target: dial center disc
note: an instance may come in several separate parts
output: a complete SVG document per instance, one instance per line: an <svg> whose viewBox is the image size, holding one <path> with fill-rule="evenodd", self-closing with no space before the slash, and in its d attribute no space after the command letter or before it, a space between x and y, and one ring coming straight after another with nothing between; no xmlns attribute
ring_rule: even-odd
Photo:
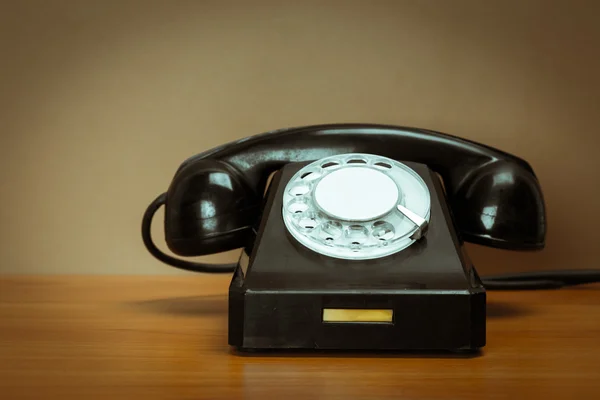
<svg viewBox="0 0 600 400"><path fill-rule="evenodd" d="M314 199L320 209L334 218L349 221L366 221L378 218L388 213L397 205L399 198L399 190L394 180L384 173L377 170L365 167L347 167L331 172L320 180L315 188Z"/></svg>

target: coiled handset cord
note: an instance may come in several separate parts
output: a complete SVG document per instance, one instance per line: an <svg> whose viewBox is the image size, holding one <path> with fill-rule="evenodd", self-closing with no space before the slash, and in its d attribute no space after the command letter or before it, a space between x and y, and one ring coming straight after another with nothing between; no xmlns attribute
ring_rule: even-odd
<svg viewBox="0 0 600 400"><path fill-rule="evenodd" d="M566 270L525 272L483 277L482 281L486 290L529 290L556 289L564 287L600 282L600 270L591 270ZM186 261L167 255L156 246L151 237L151 224L156 211L166 203L166 192L156 198L147 208L143 216L141 229L143 242L148 251L158 260L176 268L187 271L203 273L233 273L237 264L211 264Z"/></svg>

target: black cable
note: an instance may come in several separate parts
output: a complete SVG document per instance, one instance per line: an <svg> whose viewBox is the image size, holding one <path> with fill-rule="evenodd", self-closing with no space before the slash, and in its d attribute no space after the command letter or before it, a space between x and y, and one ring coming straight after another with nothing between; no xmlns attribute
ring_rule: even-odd
<svg viewBox="0 0 600 400"><path fill-rule="evenodd" d="M557 289L565 286L564 282L548 280L522 281L492 281L485 279L482 279L484 287L489 291L510 290L532 290L553 289Z"/></svg>
<svg viewBox="0 0 600 400"><path fill-rule="evenodd" d="M149 252L157 259L167 264L180 269L193 272L208 273L231 273L236 269L236 264L211 264L191 262L172 257L162 252L154 243L151 236L151 225L153 217L158 209L165 204L166 198L166 192L156 198L147 208L143 216L141 229L143 242Z"/></svg>
<svg viewBox="0 0 600 400"><path fill-rule="evenodd" d="M600 270L558 270L554 271L531 271L484 277L482 281L487 290L525 290L548 289L553 289L570 286L600 282Z"/></svg>

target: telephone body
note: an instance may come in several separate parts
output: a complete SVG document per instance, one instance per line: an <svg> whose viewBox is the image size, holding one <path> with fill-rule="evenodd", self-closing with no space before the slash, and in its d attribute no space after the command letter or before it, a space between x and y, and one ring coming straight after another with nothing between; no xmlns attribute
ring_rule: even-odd
<svg viewBox="0 0 600 400"><path fill-rule="evenodd" d="M534 171L526 161L497 149L444 133L409 127L369 124L329 124L282 129L245 138L199 154L182 162L167 191L156 198L145 214L142 233L146 247L157 259L176 267L197 272L234 273L229 292L229 344L241 350L285 349L363 349L472 351L485 346L485 290L463 247L464 241L497 248L515 250L539 250L545 246L546 216L542 191ZM151 240L149 225L156 208L165 205L164 229L167 246L177 257L199 256L241 248L240 261L231 265L215 265L190 262L161 252Z"/></svg>

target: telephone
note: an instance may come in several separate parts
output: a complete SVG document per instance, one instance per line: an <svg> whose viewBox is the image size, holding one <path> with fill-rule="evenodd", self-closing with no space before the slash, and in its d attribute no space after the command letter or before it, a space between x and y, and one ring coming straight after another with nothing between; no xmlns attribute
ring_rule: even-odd
<svg viewBox="0 0 600 400"><path fill-rule="evenodd" d="M314 349L440 349L460 351L480 349L485 343L485 287L464 252L463 241L509 250L539 250L545 246L546 216L542 189L530 164L515 156L469 140L431 130L375 124L328 124L282 129L245 138L199 154L182 162L167 191L156 198L147 209L142 222L142 238L149 252L164 263L189 271L233 274L229 295L229 344L243 350L307 348ZM161 252L150 237L150 225L155 211L165 205L164 231L167 247L177 256L188 258L242 248L238 263L220 265L193 262ZM549 277L531 279L521 276L520 285L548 283ZM502 287L512 281L499 279L495 283Z"/></svg>

